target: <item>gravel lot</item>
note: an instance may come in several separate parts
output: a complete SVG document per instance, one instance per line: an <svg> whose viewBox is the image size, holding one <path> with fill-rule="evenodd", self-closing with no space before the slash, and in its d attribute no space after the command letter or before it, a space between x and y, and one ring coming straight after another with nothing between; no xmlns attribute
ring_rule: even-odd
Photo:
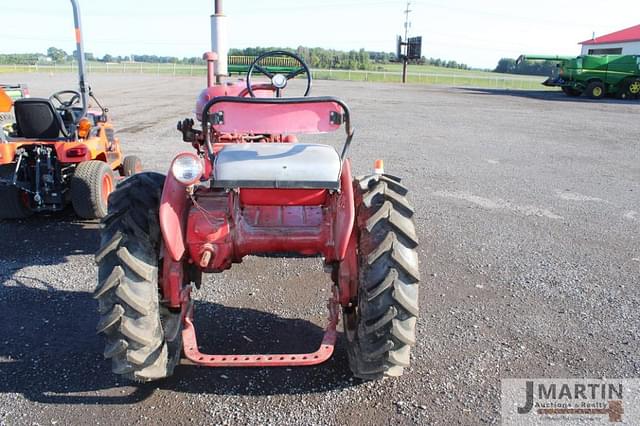
<svg viewBox="0 0 640 426"><path fill-rule="evenodd" d="M356 173L367 173L376 158L384 157L387 171L404 177L417 211L422 277L419 346L413 351L413 365L402 378L366 384L351 379L341 338L331 361L309 369L207 369L181 365L172 379L140 386L123 383L110 373L110 363L102 358L102 342L95 334L96 306L90 294L97 279L92 256L97 247L97 223L79 221L69 213L0 225L0 424L382 424L491 424L500 422L500 379L528 377L640 377L640 321L637 311L640 300L640 102L572 100L559 93L502 91L317 81L314 95L340 95L352 108L357 132L351 152ZM330 282L319 260L249 259L223 275L210 276L199 293L196 318L201 344L209 351L311 350L321 337ZM110 107L126 152L140 156L148 169L165 172L174 154L188 148L174 129L177 120L192 115L196 95L205 82L198 78L167 78L139 75L95 75L90 80L97 95ZM47 96L53 91L74 86L74 75L4 75L2 81L28 83L34 96Z"/></svg>

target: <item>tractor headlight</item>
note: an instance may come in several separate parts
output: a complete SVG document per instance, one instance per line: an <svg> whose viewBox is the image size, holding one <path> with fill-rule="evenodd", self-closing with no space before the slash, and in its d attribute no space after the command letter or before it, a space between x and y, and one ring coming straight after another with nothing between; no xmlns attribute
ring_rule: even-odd
<svg viewBox="0 0 640 426"><path fill-rule="evenodd" d="M186 153L179 155L175 158L171 167L171 172L177 181L186 186L192 185L199 181L203 173L203 167L202 160L194 154Z"/></svg>

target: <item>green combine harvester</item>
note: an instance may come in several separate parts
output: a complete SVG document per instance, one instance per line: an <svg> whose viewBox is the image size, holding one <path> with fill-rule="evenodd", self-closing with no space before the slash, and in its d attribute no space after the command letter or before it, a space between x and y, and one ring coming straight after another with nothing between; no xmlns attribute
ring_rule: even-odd
<svg viewBox="0 0 640 426"><path fill-rule="evenodd" d="M574 57L553 56L545 55L521 55L515 63L519 64L525 61L550 61L558 63L559 71L541 84L552 87L560 87L567 96L574 97L585 95L593 99L600 99L608 95L624 99L640 99L640 55L589 55Z"/></svg>

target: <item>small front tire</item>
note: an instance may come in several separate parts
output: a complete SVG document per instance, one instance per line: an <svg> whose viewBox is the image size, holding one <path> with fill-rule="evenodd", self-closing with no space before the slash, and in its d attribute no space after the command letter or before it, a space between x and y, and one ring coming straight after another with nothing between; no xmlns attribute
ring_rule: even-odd
<svg viewBox="0 0 640 426"><path fill-rule="evenodd" d="M124 158L122 165L119 170L121 176L125 177L129 177L134 175L143 171L142 163L139 157L133 155L129 155Z"/></svg>

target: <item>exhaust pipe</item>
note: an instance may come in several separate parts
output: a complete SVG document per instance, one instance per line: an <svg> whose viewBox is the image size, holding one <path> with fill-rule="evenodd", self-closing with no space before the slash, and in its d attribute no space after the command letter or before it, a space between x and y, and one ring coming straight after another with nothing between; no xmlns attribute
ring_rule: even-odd
<svg viewBox="0 0 640 426"><path fill-rule="evenodd" d="M217 60L215 63L215 72L216 82L220 85L222 77L228 76L228 52L229 48L228 41L228 17L223 14L222 7L222 0L215 0L215 10L214 15L211 16L211 50L217 54Z"/></svg>
<svg viewBox="0 0 640 426"><path fill-rule="evenodd" d="M79 83L79 87L81 96L83 112L82 117L86 115L88 108L88 91L85 78L86 74L85 52L84 52L82 28L81 22L80 9L77 0L70 0L73 8L75 28L76 48L78 65Z"/></svg>
<svg viewBox="0 0 640 426"><path fill-rule="evenodd" d="M212 52L206 52L203 57L207 64L207 87L212 87L216 84L216 80L214 68L218 57L216 53Z"/></svg>

